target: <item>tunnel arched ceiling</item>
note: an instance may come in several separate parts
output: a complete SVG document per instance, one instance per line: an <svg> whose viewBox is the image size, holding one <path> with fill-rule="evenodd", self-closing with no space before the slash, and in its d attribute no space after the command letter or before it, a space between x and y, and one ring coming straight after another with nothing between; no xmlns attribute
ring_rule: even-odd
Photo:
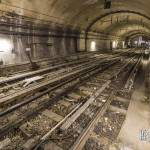
<svg viewBox="0 0 150 150"><path fill-rule="evenodd" d="M87 27L97 18L101 18L95 22L93 23L95 24L90 27L90 30L107 32L115 33L118 35L125 35L125 29L123 28L130 28L130 31L135 30L134 27L138 26L144 30L144 32L149 32L150 20L150 11L149 7L150 5L150 1L148 0L112 0L112 4L111 9L104 9L104 0L41 0L1 0L0 6L0 10L7 11L14 11L18 14L33 17L39 19L47 20L57 22L62 24L66 24L71 25L75 27L77 26L81 28L82 29L87 29ZM109 15L113 12L117 12L118 11L122 11L122 13L115 13L111 15ZM111 17L114 18L112 22L106 21L111 19ZM119 33L120 30L122 30L122 33ZM106 17L101 17L101 16L105 16ZM130 13L126 12L130 11ZM118 20L116 19L119 18Z"/></svg>
<svg viewBox="0 0 150 150"><path fill-rule="evenodd" d="M92 24L87 28L89 32L89 27L95 31L96 32L102 32L108 34L106 35L111 35L122 38L122 39L126 39L127 33L131 33L135 31L138 32L142 32L142 34L150 34L150 22L149 17L145 16L135 12L135 13L131 11L115 11L110 14L110 12L107 16L106 14L97 18L97 21L95 18L95 23L90 23Z"/></svg>
<svg viewBox="0 0 150 150"><path fill-rule="evenodd" d="M133 36L138 36L136 35L141 36L146 36L150 37L150 31L149 33L144 31L145 30L132 30L134 31L129 31L124 34L124 37L127 38L131 38Z"/></svg>
<svg viewBox="0 0 150 150"><path fill-rule="evenodd" d="M127 36L129 39L133 38L134 37L141 36L150 38L150 34L149 34L142 32L137 33L139 32L135 33L133 33Z"/></svg>
<svg viewBox="0 0 150 150"><path fill-rule="evenodd" d="M144 34L142 34L138 33L140 34L135 34L130 36L129 38L128 36L129 40L132 40L133 39L141 36L147 39L150 39L150 35Z"/></svg>
<svg viewBox="0 0 150 150"><path fill-rule="evenodd" d="M131 33L133 31L144 31L146 33L150 33L150 28L137 24L126 24L124 25L120 25L115 27L111 30L108 31L109 33L114 35L114 34L121 37L124 37L126 33L130 32Z"/></svg>
<svg viewBox="0 0 150 150"><path fill-rule="evenodd" d="M120 28L120 26L129 26L135 24L148 28L149 28L150 20L149 20L146 18L137 14L131 13L127 13L123 12L125 13L117 13L110 15L104 17L97 21L92 27L92 29L97 30L106 31L104 32L109 32L113 30L114 28L117 29L115 28Z"/></svg>

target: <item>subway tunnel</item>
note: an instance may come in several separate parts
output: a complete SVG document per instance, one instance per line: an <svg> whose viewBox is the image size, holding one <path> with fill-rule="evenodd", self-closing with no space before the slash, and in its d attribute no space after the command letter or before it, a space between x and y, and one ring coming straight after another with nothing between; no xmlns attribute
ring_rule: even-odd
<svg viewBox="0 0 150 150"><path fill-rule="evenodd" d="M53 0L0 0L0 150L150 150L150 6L150 0Z"/></svg>

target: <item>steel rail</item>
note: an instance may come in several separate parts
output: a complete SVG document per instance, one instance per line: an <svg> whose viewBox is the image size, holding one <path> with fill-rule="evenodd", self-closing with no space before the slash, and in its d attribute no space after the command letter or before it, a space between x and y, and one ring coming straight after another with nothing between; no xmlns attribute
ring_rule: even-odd
<svg viewBox="0 0 150 150"><path fill-rule="evenodd" d="M15 130L13 129L19 127L20 124L24 122L28 119L32 117L37 114L37 112L46 108L49 106L51 106L58 101L59 98L67 93L76 87L81 83L86 81L89 77L100 72L101 71L106 69L113 65L113 64L108 64L108 65L103 68L103 69L98 66L94 67L96 68L91 68L90 70L86 70L86 72L81 72L83 73L77 76L74 76L73 78L68 81L65 80L64 83L61 84L54 87L56 89L57 89L62 86L62 84L70 83L72 81L76 80L76 83L65 89L60 93L52 98L51 98L46 101L41 105L37 108L28 112L24 115L19 117L16 121L13 121L8 124L3 126L3 127L0 128L0 137L2 137L7 133L10 131ZM114 64L117 63L118 62L113 62ZM89 73L93 71L94 71L93 73ZM52 90L51 88L48 92ZM83 76L84 75L86 76Z"/></svg>
<svg viewBox="0 0 150 150"><path fill-rule="evenodd" d="M86 62L88 62L88 61L94 59L92 58L87 58L87 60L86 59L84 60L81 59L80 61L78 60L74 61L76 62L72 62L61 64L54 66L43 69L42 69L35 71L34 71L27 73L19 75L16 77L17 76L12 77L8 77L7 79L0 81L0 85L4 84L8 83L6 84L16 81L21 80L26 78L31 77L35 75L38 75L46 73L52 71L56 70L60 68L67 67L78 64Z"/></svg>
<svg viewBox="0 0 150 150"><path fill-rule="evenodd" d="M95 125L98 121L99 118L103 116L104 112L105 113L109 106L111 102L112 101L115 94L116 92L117 94L118 89L115 89L108 99L108 101L102 106L105 106L101 108L103 109L100 108L99 110L95 115L94 119L92 120L91 121L87 127L87 128L84 129L84 130L77 140L70 149L71 150L80 150L82 149L84 145L86 140L87 140L90 133L90 131L92 131ZM139 61L141 60L141 56L137 61L134 66L134 70L136 66L136 69L138 64L139 66ZM133 72L130 72L130 70L127 72L130 74L128 78L130 78L132 76ZM119 75L118 73L117 77ZM125 81L128 82L128 80Z"/></svg>
<svg viewBox="0 0 150 150"><path fill-rule="evenodd" d="M38 144L35 145L34 150L37 150L40 146L42 144L47 140L48 137L49 139L49 135L50 136L52 132L50 132L52 131L48 132L39 140ZM118 76L130 63L133 59L133 58L123 66L116 74L111 77L110 81ZM103 109L99 112L97 113L99 114L103 112L104 112L107 107L104 107L104 109ZM110 104L111 101L108 101L108 104L105 106L109 106L107 105ZM62 124L61 122L60 126ZM65 120L66 122L66 119ZM64 121L63 120L63 122L64 122Z"/></svg>
<svg viewBox="0 0 150 150"><path fill-rule="evenodd" d="M27 96L27 94L30 94L36 91L39 91L43 89L44 88L48 88L49 86L53 86L54 83L66 77L66 78L73 74L75 74L87 68L88 70L88 68L93 66L99 63L104 63L108 61L109 60L103 60L103 59L99 61L97 60L93 60L93 64L91 66L91 62L89 62L86 64L81 65L79 69L78 67L77 69L70 72L68 74L68 71L66 75L66 73L62 75L47 81L41 82L35 86L29 88L23 89L21 89L21 90L3 97L0 100L0 104L3 105L1 104L6 104L14 101L15 99L20 98L24 96ZM83 69L81 69L81 66L85 68ZM114 58L110 60L116 59L118 58Z"/></svg>
<svg viewBox="0 0 150 150"><path fill-rule="evenodd" d="M54 90L67 83L78 78L83 75L87 74L90 71L94 69L96 69L92 67L90 66L91 67L84 69L86 70L78 71L77 73L70 75L72 76L65 77L61 79L59 79L51 83L51 87L52 85L55 86L51 88L39 94L38 94L35 96L23 101L23 102L17 104L2 112L0 112L0 117L4 117L2 116L6 115L11 112L23 106L28 104L33 101L34 101L39 98L48 93L53 91ZM107 66L110 66L115 63L119 61L119 60L115 61L114 61ZM94 66L95 67L97 68L98 67L103 64L99 63L101 64Z"/></svg>
<svg viewBox="0 0 150 150"><path fill-rule="evenodd" d="M42 73L52 71L63 67L73 65L74 63L74 59L73 61L69 61L70 63L71 64L65 63L61 65L55 66L48 68L35 71L34 71L27 73L24 74L17 77L7 77L9 78L1 81L0 79L0 87L3 83L4 84L8 83L6 84L13 82L17 80L21 80L26 78L28 77L32 77L34 75L38 75ZM112 57L114 57L125 54L131 50L129 50L124 52L116 54L114 55L117 55ZM77 61L76 63L78 64L78 61L84 59L82 58L80 58L79 60L77 58L76 62ZM86 58L89 59L94 59L92 58ZM104 56L105 59L107 56ZM94 52L94 54L98 54L96 53ZM73 55L71 56L75 56L77 55ZM88 54L90 53L85 53ZM80 56L79 54L78 57Z"/></svg>

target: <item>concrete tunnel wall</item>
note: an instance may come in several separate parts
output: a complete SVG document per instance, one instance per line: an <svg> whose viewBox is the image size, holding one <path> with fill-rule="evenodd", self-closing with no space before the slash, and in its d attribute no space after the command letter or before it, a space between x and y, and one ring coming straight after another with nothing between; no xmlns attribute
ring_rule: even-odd
<svg viewBox="0 0 150 150"><path fill-rule="evenodd" d="M122 48L125 48L123 44L123 41L122 40L110 39L102 39L104 38L99 39L95 38L95 40L93 37L92 39L88 39L87 42L87 51L109 51ZM80 39L79 49L80 51L84 51L85 49L85 39ZM118 42L116 46L117 47L113 47L113 42L116 41ZM92 42L96 43L95 44L95 48L92 49Z"/></svg>
<svg viewBox="0 0 150 150"><path fill-rule="evenodd" d="M30 47L29 46L27 43L29 39L32 41L33 44L31 46L31 54L32 59L53 58L51 57L53 57L69 55L69 54L74 53L76 52L77 42L78 41L73 38L67 38L55 37L51 38L45 37L30 37L28 40L28 38L27 36L16 36L0 35L0 39L1 37L4 39L10 43L11 43L12 48L8 50L2 49L0 51L0 61L2 60L4 64L11 64L22 63L28 61L28 59L25 53L26 48ZM51 45L45 44L49 41L53 44Z"/></svg>
<svg viewBox="0 0 150 150"><path fill-rule="evenodd" d="M27 61L28 61L28 59L25 52L26 48L30 47L32 49L31 50L30 54L32 59L37 60L35 59L50 58L62 56L66 56L77 52L84 51L85 51L85 39L84 34L76 33L73 34L76 36L71 36L73 32L71 33L70 33L66 36L62 35L65 33L59 33L59 36L36 36L18 35L14 35L2 34L1 33L0 38L4 39L10 43L12 47L8 50L2 49L0 49L0 61L2 60L4 64L5 65L10 64L14 64L23 63ZM87 42L87 51L106 50L111 50L111 42L112 40L101 37L100 39L96 36L92 36L94 37L88 39ZM95 41L95 48L91 50L91 43Z"/></svg>
<svg viewBox="0 0 150 150"><path fill-rule="evenodd" d="M84 30L85 31L91 32L93 31L98 33L109 34L116 36L122 35L121 33L128 32L125 30L120 30L129 27L132 29L130 32L135 30L135 26L132 24L142 25L145 30L144 31L149 33L149 24L148 20L150 20L149 15L148 1L141 5L141 1L138 0L136 4L130 0L127 0L126 4L124 3L114 4L110 11L105 11L105 9L99 9L103 7L103 2L97 1L92 1L87 2L87 0L65 0L65 2L61 1L51 0L52 1L46 0L42 3L40 1L34 0L32 2L29 0L25 0L21 1L17 0L6 0L8 3L1 1L2 17L2 23L0 27L1 34L5 30L11 31L11 34L8 32L6 37L10 39L13 44L13 49L8 52L0 52L0 60L3 60L4 64L13 64L20 63L24 62L28 60L25 53L25 49L29 47L28 43L30 40L31 54L32 59L51 58L53 57L70 55L70 54L85 50L85 37L79 34ZM107 39L105 36L98 36L87 39L87 51L101 50L112 50L113 45L112 43L117 37ZM25 33L31 32L42 33L46 34L50 31L48 29L46 32L45 28L54 29L60 37L56 37L46 36L42 37L38 36L31 36L19 35L21 31ZM77 34L77 37L66 37L62 36L60 30L64 35L66 31L68 35L71 33ZM123 48L121 41L119 41L118 46L113 49L118 48ZM95 44L95 49L93 50L91 48L91 44L94 40ZM129 15L129 20L125 21L124 17ZM112 16L113 20L106 22L102 19L110 20ZM145 23L144 27L141 23L141 20ZM40 28L44 28L44 31L40 31ZM52 46L46 44L51 42ZM144 8L147 8L146 11L140 7ZM16 35L10 35L15 33ZM78 30L77 32L74 30Z"/></svg>
<svg viewBox="0 0 150 150"><path fill-rule="evenodd" d="M66 38L56 37L49 38L47 37L33 37L29 39L33 41L38 44L32 44L31 47L31 54L32 59L52 58L55 57L63 56L67 56L67 55L82 51L85 51L85 39ZM11 50L5 52L5 50L2 52L0 52L0 60L2 60L7 66L7 64L11 64L22 63L28 61L28 59L25 52L26 48L29 47L27 43L28 39L28 37L22 36L24 37L12 36L0 35L0 37L4 37L7 40L12 44L12 49L9 49ZM89 41L88 39L87 45L88 51L107 50L111 50L111 41L109 40L104 40L90 39ZM91 49L91 43L94 42L95 42L95 49ZM47 44L44 44L48 42L46 41L51 41L52 45L48 46Z"/></svg>
<svg viewBox="0 0 150 150"><path fill-rule="evenodd" d="M58 25L52 23L47 25L37 24L32 25L31 23L27 24L26 20L22 20L21 18L18 18L19 23L20 24L16 25L16 22L9 19L2 25L0 27L1 35L0 33L0 38L1 40L1 38L5 40L11 44L11 48L8 50L3 49L3 46L0 47L0 61L3 61L4 66L5 65L10 64L14 64L23 63L27 61L28 61L28 59L26 55L26 48L31 48L30 57L34 60L45 58L50 58L62 56L66 56L77 52L84 51L85 51L86 47L85 46L85 31L71 27L60 25L62 26ZM93 32L89 32L88 34L87 47L87 51L106 50L111 50L112 44L110 43L118 37L113 37ZM95 47L93 50L91 47L91 43L95 41ZM0 40L0 44L0 46L2 41Z"/></svg>

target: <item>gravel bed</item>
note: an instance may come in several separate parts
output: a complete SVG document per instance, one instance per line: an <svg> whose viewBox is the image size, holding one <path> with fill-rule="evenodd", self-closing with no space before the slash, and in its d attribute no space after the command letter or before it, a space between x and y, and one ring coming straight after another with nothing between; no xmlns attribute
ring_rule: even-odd
<svg viewBox="0 0 150 150"><path fill-rule="evenodd" d="M122 102L115 100L114 99L111 103L111 105L118 107L122 109L123 109L127 110L129 105L130 104Z"/></svg>
<svg viewBox="0 0 150 150"><path fill-rule="evenodd" d="M56 125L56 122L49 119L48 117L39 115L37 117L31 120L29 121L31 122L27 122L24 128L26 133L28 133L28 134L33 136L42 135L46 134L52 127Z"/></svg>
<svg viewBox="0 0 150 150"><path fill-rule="evenodd" d="M106 150L106 146L102 144L101 143L96 141L95 139L91 138L89 138L86 142L82 150Z"/></svg>
<svg viewBox="0 0 150 150"><path fill-rule="evenodd" d="M58 130L55 131L50 138L50 140L57 144L57 145L65 150L69 150L70 148L74 143L78 137L79 135L80 134L70 128L65 132L62 132Z"/></svg>
<svg viewBox="0 0 150 150"><path fill-rule="evenodd" d="M53 112L59 115L65 117L68 113L69 115L70 110L71 112L71 107L68 108L63 105L59 104L55 104L57 105L54 105L51 109Z"/></svg>
<svg viewBox="0 0 150 150"><path fill-rule="evenodd" d="M9 138L11 142L10 141L10 145L9 143L5 148L2 149L5 150L16 150L21 148L25 141L25 140L22 135L21 132L17 131L15 132L17 133L12 133L7 136L6 138Z"/></svg>
<svg viewBox="0 0 150 150"><path fill-rule="evenodd" d="M94 130L95 134L99 135L100 136L105 137L113 141L115 139L116 139L119 133L124 120L125 120L125 115L123 115L123 114L110 111L107 111L105 114L95 127Z"/></svg>

